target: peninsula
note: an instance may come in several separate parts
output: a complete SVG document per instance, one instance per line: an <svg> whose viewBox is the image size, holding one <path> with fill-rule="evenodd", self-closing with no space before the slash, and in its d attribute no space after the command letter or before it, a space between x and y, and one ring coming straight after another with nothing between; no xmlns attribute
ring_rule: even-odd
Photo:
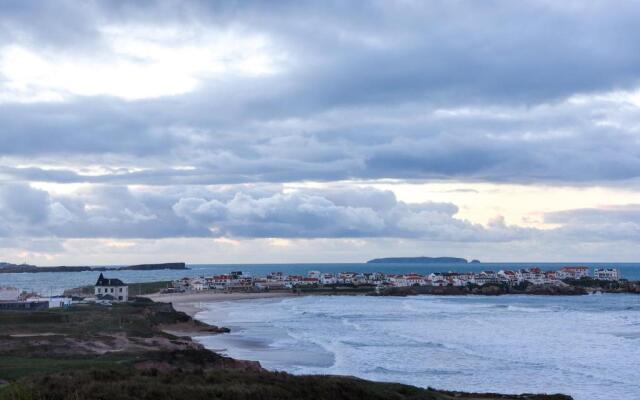
<svg viewBox="0 0 640 400"><path fill-rule="evenodd" d="M13 264L0 262L0 273L32 273L55 272L79 272L94 271L98 272L111 271L136 270L165 270L169 269L174 270L184 270L188 269L184 262L131 265L131 266L110 267L72 266L64 266L42 267L26 264Z"/></svg>
<svg viewBox="0 0 640 400"><path fill-rule="evenodd" d="M451 257L423 257L399 257L381 258L373 259L366 262L369 264L467 264L469 261L463 258ZM475 264L479 261L473 260Z"/></svg>

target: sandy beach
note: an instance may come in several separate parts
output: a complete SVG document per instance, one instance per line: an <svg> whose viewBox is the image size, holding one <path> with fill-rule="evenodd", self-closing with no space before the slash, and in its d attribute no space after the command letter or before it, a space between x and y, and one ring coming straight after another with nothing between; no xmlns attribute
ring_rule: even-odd
<svg viewBox="0 0 640 400"><path fill-rule="evenodd" d="M292 297L297 295L290 292L277 292L249 293L235 292L231 293L211 292L201 292L199 293L190 293L184 294L180 293L170 294L157 294L145 296L156 302L172 303L176 310L184 312L192 317L204 309L203 303L210 303L224 301L269 298Z"/></svg>

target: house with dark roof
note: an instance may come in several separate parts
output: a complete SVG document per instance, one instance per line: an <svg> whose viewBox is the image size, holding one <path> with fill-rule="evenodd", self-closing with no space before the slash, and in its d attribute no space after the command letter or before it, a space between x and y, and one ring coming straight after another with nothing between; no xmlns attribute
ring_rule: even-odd
<svg viewBox="0 0 640 400"><path fill-rule="evenodd" d="M119 279L111 279L105 278L103 274L101 273L94 287L96 299L101 300L105 300L115 302L128 302L128 286Z"/></svg>

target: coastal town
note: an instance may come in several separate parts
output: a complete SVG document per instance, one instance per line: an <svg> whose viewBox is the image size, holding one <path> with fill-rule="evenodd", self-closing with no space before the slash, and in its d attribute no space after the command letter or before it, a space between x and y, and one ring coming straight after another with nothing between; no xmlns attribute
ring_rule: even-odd
<svg viewBox="0 0 640 400"><path fill-rule="evenodd" d="M240 271L208 277L183 278L172 282L165 292L174 293L210 290L225 291L256 291L345 286L358 287L370 286L378 290L390 287L407 287L418 286L453 287L482 286L488 284L501 284L512 286L526 284L567 286L566 281L585 279L610 282L622 280L617 268L591 268L583 266L567 266L558 270L546 271L536 267L527 269L473 272L438 272L427 274L412 273L402 274L393 274L378 272L350 272L328 273L317 271L309 271L306 276L279 272L274 272L262 277L249 275Z"/></svg>
<svg viewBox="0 0 640 400"><path fill-rule="evenodd" d="M525 269L472 272L436 272L428 274L411 273L397 274L378 272L347 272L329 273L314 270L302 275L273 272L265 276L255 276L239 271L207 277L186 277L169 282L159 291L164 294L194 293L208 291L225 293L238 292L309 291L327 289L359 289L376 293L395 288L429 287L438 288L479 288L498 285L509 288L528 287L569 287L577 282L593 282L608 283L625 281L617 268L591 268L584 266L568 266L555 270L544 270L536 267ZM37 310L68 307L75 302L88 302L107 305L129 301L129 285L116 278L106 278L101 272L96 282L91 288L92 293L77 299L70 295L52 296L47 297L37 293L23 291L13 287L0 287L0 310Z"/></svg>

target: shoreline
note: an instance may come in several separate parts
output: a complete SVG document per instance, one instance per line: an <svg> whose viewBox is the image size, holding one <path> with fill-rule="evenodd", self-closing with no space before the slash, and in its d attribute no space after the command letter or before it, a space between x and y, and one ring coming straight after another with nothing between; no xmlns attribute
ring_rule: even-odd
<svg viewBox="0 0 640 400"><path fill-rule="evenodd" d="M205 310L203 303L214 303L218 302L270 298L278 298L297 297L302 295L289 292L269 292L247 293L239 292L225 293L217 292L215 293L200 293L178 294L156 294L143 296L156 302L167 303L171 303L176 310L183 312L193 318L200 312Z"/></svg>
<svg viewBox="0 0 640 400"><path fill-rule="evenodd" d="M525 291L519 292L471 292L455 287L437 287L421 286L419 287L407 287L395 288L384 293L362 292L305 291L297 293L285 291L259 292L210 292L206 291L194 293L149 294L141 296L157 302L172 304L176 310L184 312L194 319L197 313L206 310L202 303L214 303L218 302L273 298L283 298L309 296L361 296L384 297L407 297L419 295L434 296L486 296L490 297L497 296L577 296L591 295L595 293L620 294L638 294L638 292L610 291L604 291L591 288L572 287L572 290L564 290L558 291L548 290L529 292Z"/></svg>

